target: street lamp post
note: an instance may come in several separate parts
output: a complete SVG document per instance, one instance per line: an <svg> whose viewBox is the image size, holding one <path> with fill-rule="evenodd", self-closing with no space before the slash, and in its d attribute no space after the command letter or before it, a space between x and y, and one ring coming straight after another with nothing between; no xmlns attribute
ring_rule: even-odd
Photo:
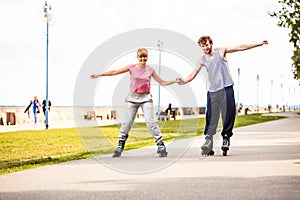
<svg viewBox="0 0 300 200"><path fill-rule="evenodd" d="M283 85L283 76L285 75L281 74L280 76L281 82L281 86L280 84L281 88L281 107L283 112L285 112L284 100L283 93L284 95L283 90L284 86Z"/></svg>
<svg viewBox="0 0 300 200"><path fill-rule="evenodd" d="M43 8L44 16L44 20L46 20L46 54L46 95L45 112L45 121L46 129L48 129L48 114L49 110L48 108L49 104L48 93L48 58L49 40L49 22L50 22L52 18L51 13L51 6L47 4L47 2L46 0Z"/></svg>
<svg viewBox="0 0 300 200"><path fill-rule="evenodd" d="M281 83L281 98L282 110L284 113L284 109L283 96L283 83Z"/></svg>
<svg viewBox="0 0 300 200"><path fill-rule="evenodd" d="M270 98L270 103L272 107L273 101L273 80L271 80L271 85Z"/></svg>
<svg viewBox="0 0 300 200"><path fill-rule="evenodd" d="M295 102L296 96L296 90L294 86L294 90L293 101L294 106L292 107L294 107L294 111L296 111L296 100Z"/></svg>
<svg viewBox="0 0 300 200"><path fill-rule="evenodd" d="M163 42L159 40L158 40L157 44L159 52L159 70L158 72L160 77L161 74L161 50L163 46ZM158 86L158 120L160 120L160 83Z"/></svg>
<svg viewBox="0 0 300 200"><path fill-rule="evenodd" d="M237 103L238 107L240 103L240 98L239 100L240 96L240 68L238 68L238 90Z"/></svg>
<svg viewBox="0 0 300 200"><path fill-rule="evenodd" d="M257 73L257 111L259 114L259 76Z"/></svg>

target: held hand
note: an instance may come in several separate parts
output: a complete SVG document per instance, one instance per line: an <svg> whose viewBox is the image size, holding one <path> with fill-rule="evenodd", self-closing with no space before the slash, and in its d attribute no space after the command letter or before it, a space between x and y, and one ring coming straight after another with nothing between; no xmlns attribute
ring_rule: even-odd
<svg viewBox="0 0 300 200"><path fill-rule="evenodd" d="M176 83L179 83L177 84L182 85L186 83L183 79L180 78L176 78Z"/></svg>

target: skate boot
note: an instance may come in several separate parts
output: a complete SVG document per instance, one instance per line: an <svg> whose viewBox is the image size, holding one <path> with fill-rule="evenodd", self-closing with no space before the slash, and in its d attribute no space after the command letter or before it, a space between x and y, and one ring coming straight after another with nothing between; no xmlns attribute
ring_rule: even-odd
<svg viewBox="0 0 300 200"><path fill-rule="evenodd" d="M119 139L118 146L115 150L112 156L113 157L120 157L124 149L125 143L125 141L120 141Z"/></svg>
<svg viewBox="0 0 300 200"><path fill-rule="evenodd" d="M158 144L157 142L157 153L159 156L160 157L167 157L168 153L166 150L166 148L163 142L159 142Z"/></svg>
<svg viewBox="0 0 300 200"><path fill-rule="evenodd" d="M223 143L221 148L223 152L223 156L227 156L227 152L229 149L230 143L230 139L226 134L223 138Z"/></svg>
<svg viewBox="0 0 300 200"><path fill-rule="evenodd" d="M213 148L213 141L212 136L205 136L205 142L201 147L201 155L208 156L212 156L214 155L214 151L212 150Z"/></svg>

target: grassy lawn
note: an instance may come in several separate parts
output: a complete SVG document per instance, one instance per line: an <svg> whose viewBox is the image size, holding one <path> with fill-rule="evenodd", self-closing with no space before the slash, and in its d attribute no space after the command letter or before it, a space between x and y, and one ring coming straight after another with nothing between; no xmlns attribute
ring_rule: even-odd
<svg viewBox="0 0 300 200"><path fill-rule="evenodd" d="M110 125L112 126L80 128L56 129L32 131L20 131L0 133L0 175L32 168L75 160L89 158L97 155L110 154L113 152L117 143L120 125ZM205 119L201 118L196 119L176 120L158 122L165 142L202 135L205 123ZM153 138L144 123L135 123L130 131L130 135L126 143L125 150L134 149L155 144ZM279 119L283 117L270 116L266 117L259 114L237 116L235 126L236 127L244 126Z"/></svg>

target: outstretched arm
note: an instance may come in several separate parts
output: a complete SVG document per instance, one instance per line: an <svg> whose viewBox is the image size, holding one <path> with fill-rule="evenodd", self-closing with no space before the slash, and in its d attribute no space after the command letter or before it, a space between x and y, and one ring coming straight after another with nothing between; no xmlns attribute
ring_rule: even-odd
<svg viewBox="0 0 300 200"><path fill-rule="evenodd" d="M220 50L223 49L224 49L224 53L226 54L227 53L233 53L238 51L242 51L250 49L264 45L267 45L268 43L267 39L262 41L258 43L252 44L242 44L237 46L229 47L221 47Z"/></svg>
<svg viewBox="0 0 300 200"><path fill-rule="evenodd" d="M90 78L95 79L93 78L98 78L100 76L111 76L121 74L129 71L129 67L131 66L127 65L129 66L126 66L122 68L114 70L112 70L99 74L94 74L90 75Z"/></svg>
<svg viewBox="0 0 300 200"><path fill-rule="evenodd" d="M157 81L160 85L165 86L175 83L176 83L176 80L170 81L163 80L154 70L152 77L156 80L154 81Z"/></svg>
<svg viewBox="0 0 300 200"><path fill-rule="evenodd" d="M186 79L177 78L177 83L181 85L185 84L193 80L197 75L201 69L203 65L202 63L199 63L199 66L192 71L186 78Z"/></svg>

